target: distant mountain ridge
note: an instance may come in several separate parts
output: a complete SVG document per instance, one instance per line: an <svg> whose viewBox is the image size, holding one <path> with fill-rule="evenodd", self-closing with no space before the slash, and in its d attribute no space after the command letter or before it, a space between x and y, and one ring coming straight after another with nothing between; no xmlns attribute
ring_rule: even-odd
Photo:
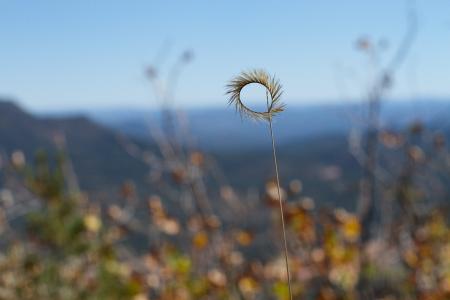
<svg viewBox="0 0 450 300"><path fill-rule="evenodd" d="M146 150L150 149L157 150L151 140L134 137L128 137L114 129L97 123L86 117L78 114L38 117L28 113L12 102L0 102L0 151L9 154L16 150L23 150L30 160L38 149L43 149L51 153L55 152L54 137L58 134L63 134L66 140L68 153L73 162L74 168L83 189L92 192L100 192L110 195L118 191L124 181L131 180L146 191L152 190L148 180L149 167L131 156L120 141L124 138L129 139ZM342 164L339 168L357 169L356 163L347 152L346 137L338 134L311 136L305 144L295 140L289 141L279 148L283 179L301 178L305 183L305 192L312 196L319 198L334 194L337 187L341 195L330 197L330 201L341 199L354 192L354 188L342 187L342 183L323 185L318 183L321 168L338 161ZM273 171L269 148L258 145L258 137L254 138L255 143L246 140L247 147L240 147L239 137L230 136L226 127L210 127L203 139L214 133L231 143L219 148L211 147L208 152L214 157L231 185L242 190L254 187L262 188L265 181L273 176ZM252 130L261 130L260 142L267 143L266 128L260 124L250 124ZM247 124L233 114L239 125ZM332 157L326 153L335 151Z"/></svg>
<svg viewBox="0 0 450 300"><path fill-rule="evenodd" d="M145 178L148 170L142 163L129 155L120 143L120 135L113 130L92 121L87 117L79 115L67 117L37 117L28 113L11 101L0 101L0 151L8 155L14 151L19 150L24 152L28 160L32 160L37 150L41 149L51 154L56 152L55 140L59 135L63 135L66 141L68 154L74 163L75 170L79 178L82 188L90 190L107 190L114 186L118 187L126 179Z"/></svg>
<svg viewBox="0 0 450 300"><path fill-rule="evenodd" d="M69 154L83 189L110 195L116 193L123 181L132 180L142 190L151 191L148 179L149 167L129 154L123 144L124 139L130 141L146 150L158 151L149 134L149 126L158 126L160 114L154 112L134 111L87 112L86 116L70 113L59 115L36 116L28 113L12 102L0 102L0 151L8 153L20 149L26 153L27 158L31 158L38 148L54 151L54 134L64 134ZM358 181L361 175L361 167L348 150L348 132L354 125L348 115L362 116L361 107L350 105L346 106L334 105L330 106L314 106L299 108L290 108L276 120L275 126L282 182L287 183L292 179L300 179L304 184L304 195L312 197L321 203L337 203L343 207L354 208L358 191ZM242 190L254 187L262 190L265 181L273 177L273 170L267 126L249 121L241 121L239 116L231 109L197 110L186 112L192 137L197 139L199 147L214 157L230 185ZM450 111L450 102L420 102L411 107L403 103L393 103L385 106L383 113L383 123L388 127L402 127L416 119L422 119L430 127L439 128L448 133L450 128L447 116ZM363 126L365 119L361 117L359 126Z"/></svg>
<svg viewBox="0 0 450 300"><path fill-rule="evenodd" d="M253 121L241 120L240 116L229 106L222 109L215 108L193 109L182 112L183 117L187 124L192 135L201 147L214 151L219 150L232 150L236 147L250 149L256 147L267 147L267 128ZM346 134L351 128L362 127L367 119L367 108L362 104L342 104L293 106L288 107L285 112L275 119L275 130L278 142L282 144L305 138L309 138L321 135ZM382 108L382 124L387 127L402 127L415 120L419 119L432 126L446 128L450 127L450 122L447 117L450 112L450 100L432 99L428 100L418 100L410 102L402 101L384 101ZM141 138L149 138L149 127L160 125L160 113L149 110L135 110L111 109L109 110L86 111L87 115L100 123L129 135Z"/></svg>

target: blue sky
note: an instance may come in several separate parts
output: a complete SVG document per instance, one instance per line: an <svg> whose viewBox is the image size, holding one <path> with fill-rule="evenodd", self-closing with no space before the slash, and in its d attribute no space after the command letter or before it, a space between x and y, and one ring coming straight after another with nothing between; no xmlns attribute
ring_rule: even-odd
<svg viewBox="0 0 450 300"><path fill-rule="evenodd" d="M225 106L224 84L239 71L255 67L264 68L276 75L284 85L286 104L338 101L344 98L356 98L363 95L365 80L370 69L364 56L355 50L355 40L361 36L368 36L375 40L388 40L390 45L381 57L389 58L406 29L406 0L384 0L370 1L352 0L244 1L240 0L218 1L122 1L106 0L50 1L0 0L0 95L13 97L29 108L37 110L84 109L108 107L155 107L155 99L143 71L163 49L167 58L163 66L167 68L185 48L195 52L195 59L184 69L177 90L177 105L185 107ZM395 98L406 98L424 96L445 97L450 95L450 2L446 0L417 0L419 31L415 44L400 71L391 96Z"/></svg>

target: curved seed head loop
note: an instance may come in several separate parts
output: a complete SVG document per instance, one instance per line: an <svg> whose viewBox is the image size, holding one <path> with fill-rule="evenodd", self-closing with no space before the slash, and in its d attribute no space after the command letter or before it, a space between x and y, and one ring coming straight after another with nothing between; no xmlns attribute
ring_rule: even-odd
<svg viewBox="0 0 450 300"><path fill-rule="evenodd" d="M246 116L252 119L270 121L271 118L278 113L283 111L285 106L280 100L282 93L282 87L278 80L271 76L263 70L253 70L251 71L242 73L236 77L226 86L228 95L230 95L229 104L234 105L236 109L242 116ZM266 90L270 96L267 111L261 112L255 111L246 106L242 101L240 95L243 88L252 83L260 84L266 88Z"/></svg>

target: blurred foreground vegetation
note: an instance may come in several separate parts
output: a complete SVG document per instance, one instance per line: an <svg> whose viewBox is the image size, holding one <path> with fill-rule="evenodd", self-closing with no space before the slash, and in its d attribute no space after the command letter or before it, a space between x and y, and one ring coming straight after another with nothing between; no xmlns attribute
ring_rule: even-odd
<svg viewBox="0 0 450 300"><path fill-rule="evenodd" d="M175 154L178 150L166 152L167 167L154 176L154 184L161 186L161 191L141 200L132 183L125 183L121 190L122 203L98 203L78 190L69 170L70 164L62 155L50 160L43 152L37 155L34 163L28 164L19 151L3 162L3 175L11 190L10 194L2 192L1 228L2 244L0 259L0 299L181 299L288 299L284 263L281 253L279 210L275 183L268 180L264 194L253 196L239 195L228 185L219 185L216 190L208 177L206 156L197 150ZM302 183L298 180L291 181L283 190L295 299L450 299L450 230L446 211L440 203L424 204L429 196L419 180L428 166L447 159L444 140L437 134L429 146L417 142L425 130L415 123L407 134L380 133L380 143L386 147L395 147L395 156L404 153L398 179L379 191L391 196L388 222L383 217L369 238L362 238L362 224L360 215L337 208L317 208L314 200L302 195ZM36 207L17 218L7 218L7 205L20 195L35 203ZM169 211L166 204L171 201L178 201L177 211ZM134 247L137 239L141 247Z"/></svg>

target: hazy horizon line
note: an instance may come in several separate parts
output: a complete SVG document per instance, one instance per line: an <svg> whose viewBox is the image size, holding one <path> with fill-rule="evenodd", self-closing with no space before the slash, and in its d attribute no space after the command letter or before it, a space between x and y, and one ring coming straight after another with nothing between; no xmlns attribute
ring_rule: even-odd
<svg viewBox="0 0 450 300"><path fill-rule="evenodd" d="M0 102L12 102L27 111L39 114L77 113L96 112L116 112L120 110L127 112L144 111L159 111L163 109L162 105L152 104L131 104L117 103L109 105L101 105L86 107L68 107L64 108L58 107L49 107L37 108L29 105L29 104L14 97L5 95L0 95ZM291 99L285 100L288 107L298 108L313 107L339 106L344 105L358 105L363 104L362 98L354 99L315 99L307 101L302 101L296 100L295 102ZM435 102L445 102L450 100L450 95L420 95L412 97L387 97L382 101L399 103L432 101ZM208 105L192 105L188 106L184 105L174 105L170 108L176 110L193 111L227 109L229 108L225 97L222 106L219 101L209 103Z"/></svg>

